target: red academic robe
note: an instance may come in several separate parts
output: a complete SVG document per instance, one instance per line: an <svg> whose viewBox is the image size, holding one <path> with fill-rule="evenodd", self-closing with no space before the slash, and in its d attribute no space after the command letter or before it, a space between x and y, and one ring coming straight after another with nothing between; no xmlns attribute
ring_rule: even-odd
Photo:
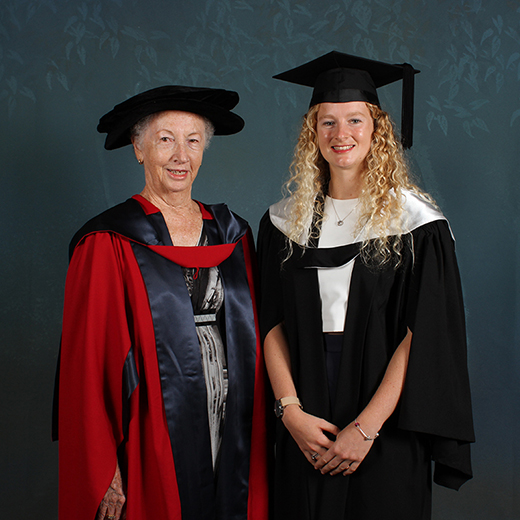
<svg viewBox="0 0 520 520"><path fill-rule="evenodd" d="M111 482L118 460L123 474L127 520L143 520L149 518L195 520L243 519L267 520L267 461L264 366L257 333L252 238L247 224L223 205L201 206L210 246L181 248L172 246L161 212L138 195L87 223L73 240L66 287L59 375L59 519L92 520ZM211 462L205 385L190 301L180 268L219 266L224 284L225 339L228 367L229 389L220 461L214 472Z"/></svg>

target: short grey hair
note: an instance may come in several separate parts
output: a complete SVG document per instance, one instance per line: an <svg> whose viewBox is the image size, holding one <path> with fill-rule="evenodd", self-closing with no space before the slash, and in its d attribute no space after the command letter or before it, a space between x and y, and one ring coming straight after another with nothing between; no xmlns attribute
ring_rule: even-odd
<svg viewBox="0 0 520 520"><path fill-rule="evenodd" d="M151 122L162 112L157 112L144 117L131 127L130 132L130 138L132 142L136 139L139 143L143 135L146 131ZM215 131L213 123L207 118L201 115L197 114L203 119L205 128L205 137L204 150L206 150L209 146Z"/></svg>

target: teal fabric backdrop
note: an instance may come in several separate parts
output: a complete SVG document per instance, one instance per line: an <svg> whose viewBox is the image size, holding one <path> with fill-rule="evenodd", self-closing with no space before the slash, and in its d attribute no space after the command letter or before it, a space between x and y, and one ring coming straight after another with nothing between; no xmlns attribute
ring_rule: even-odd
<svg viewBox="0 0 520 520"><path fill-rule="evenodd" d="M520 519L519 442L520 305L519 176L520 100L520 5L518 0L158 0L3 0L0 4L0 64L1 236L0 387L2 400L0 456L0 510L5 518L57 519L57 446L50 442L50 416L55 364L59 341L68 241L86 219L142 190L143 174L129 148L107 152L95 129L99 117L123 99L151 87L174 83L237 89L242 99L236 111L246 119L245 131L233 137L216 137L206 155L193 193L204 202L226 202L256 229L264 210L278 198L311 91L272 80L270 76L334 49L396 63L409 62L422 71L416 78L415 145L407 156L419 183L435 197L449 219L455 234L465 296L477 441L473 449L475 477L458 492L435 488L434 519ZM400 121L400 86L381 88L381 104Z"/></svg>

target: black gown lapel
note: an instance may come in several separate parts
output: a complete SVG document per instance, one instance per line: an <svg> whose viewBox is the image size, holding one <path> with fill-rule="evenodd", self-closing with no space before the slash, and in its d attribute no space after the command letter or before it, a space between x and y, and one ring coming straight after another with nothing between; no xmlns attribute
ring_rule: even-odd
<svg viewBox="0 0 520 520"><path fill-rule="evenodd" d="M252 311L252 303L249 291L242 243L238 243L232 255L219 265L224 287L224 300L227 362L229 378L228 383L229 387L224 431L217 473L217 486L216 495L218 518L224 519L235 518L246 518L248 501L249 466L256 359L256 333ZM229 239L235 236L239 229L235 222L222 227L223 216L219 214L217 205L217 211L212 207L216 220L206 221L206 233L210 245L222 242L221 232L230 233Z"/></svg>
<svg viewBox="0 0 520 520"><path fill-rule="evenodd" d="M302 256L298 250L293 253L293 266L291 280L291 289L298 304L299 310L295 319L300 319L296 326L299 335L298 346L300 352L291 359L301 359L298 377L301 381L307 381L299 389L305 409L311 414L325 418L335 424L346 424L344 419L353 420L358 412L359 390L362 370L363 350L359 346L364 344L364 337L377 280L377 276L363 277L351 276L354 285L349 289L362 297L356 306L349 306L346 319L340 370L340 376L336 393L335 408L331 411L326 369L321 316L321 307L317 271L317 267L334 267L346 264L358 255L360 243L332 248L307 248ZM315 518L327 518L331 520L344 520L350 477L323 478L318 474L310 473L308 477L307 484L310 506ZM360 262L356 262L353 270L364 269ZM348 394L349 399L339 398Z"/></svg>
<svg viewBox="0 0 520 520"><path fill-rule="evenodd" d="M360 262L356 262L353 270L350 293L356 295L356 305L349 305L346 316L340 370L340 374L350 374L349 378L340 377L338 381L333 419L342 423L347 424L356 418L357 413L359 413L359 403L364 354L365 338L367 331L369 317L379 277L375 272L369 276L362 276L358 271L368 269ZM343 399L339 397L349 395L349 399Z"/></svg>
<svg viewBox="0 0 520 520"><path fill-rule="evenodd" d="M299 310L295 318L301 321L296 327L300 336L300 352L294 359L301 359L301 379L309 383L299 390L305 394L304 406L311 413L333 422L336 415L330 408L330 398L328 389L323 334L323 327L321 317L321 304L317 268L322 267L335 267L344 265L356 257L359 252L359 243L330 248L306 248L302 256L300 248L296 249L289 261L292 265L288 268L294 278L291 282L291 290L294 294ZM345 351L345 341L342 356L342 365L354 362ZM337 394L342 391L338 386Z"/></svg>

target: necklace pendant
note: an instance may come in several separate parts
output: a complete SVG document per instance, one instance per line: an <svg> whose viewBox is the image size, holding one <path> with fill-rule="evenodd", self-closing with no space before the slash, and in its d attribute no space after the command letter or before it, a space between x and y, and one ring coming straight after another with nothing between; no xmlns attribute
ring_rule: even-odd
<svg viewBox="0 0 520 520"><path fill-rule="evenodd" d="M337 222L337 226L342 226L343 224L343 220L338 220Z"/></svg>

